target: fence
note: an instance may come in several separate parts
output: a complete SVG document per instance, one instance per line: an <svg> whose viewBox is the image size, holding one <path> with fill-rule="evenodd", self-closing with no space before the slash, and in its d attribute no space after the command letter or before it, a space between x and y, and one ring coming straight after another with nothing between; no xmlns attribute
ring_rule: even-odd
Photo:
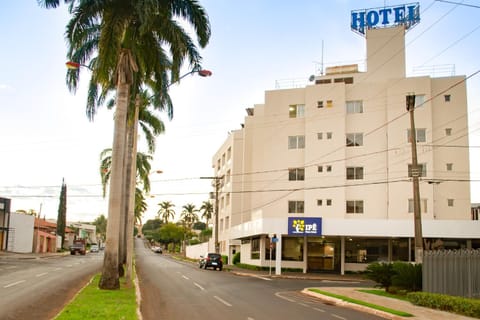
<svg viewBox="0 0 480 320"><path fill-rule="evenodd" d="M465 249L461 250L446 250L424 251L422 271L423 275L423 292L437 293L472 298L480 298L480 250L474 250Z"/></svg>

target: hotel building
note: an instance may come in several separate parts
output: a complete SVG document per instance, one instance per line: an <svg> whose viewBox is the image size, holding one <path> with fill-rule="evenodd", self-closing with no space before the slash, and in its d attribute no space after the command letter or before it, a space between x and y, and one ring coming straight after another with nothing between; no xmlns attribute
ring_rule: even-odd
<svg viewBox="0 0 480 320"><path fill-rule="evenodd" d="M222 180L218 197L218 228L220 251L231 259L240 250L242 263L263 266L275 265L277 275L281 268L298 268L306 272L340 272L363 270L368 263L375 261L414 261L414 209L412 176L418 174L424 248L480 248L480 225L471 215L467 102L465 76L429 77L406 77L405 40L406 24L399 24L383 28L365 28L366 50L366 71L359 71L358 65L345 65L326 68L325 74L316 76L304 87L266 91L264 103L248 109L241 129L232 131L213 157L215 176ZM412 167L411 125L406 103L406 95L415 95L414 115L419 170Z"/></svg>

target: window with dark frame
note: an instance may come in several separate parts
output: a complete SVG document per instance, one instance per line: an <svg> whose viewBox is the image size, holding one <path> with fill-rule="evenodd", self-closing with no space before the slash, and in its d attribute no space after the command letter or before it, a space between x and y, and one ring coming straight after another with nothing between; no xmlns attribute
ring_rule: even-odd
<svg viewBox="0 0 480 320"><path fill-rule="evenodd" d="M305 176L305 169L303 168L290 168L289 171L289 181L303 181Z"/></svg>

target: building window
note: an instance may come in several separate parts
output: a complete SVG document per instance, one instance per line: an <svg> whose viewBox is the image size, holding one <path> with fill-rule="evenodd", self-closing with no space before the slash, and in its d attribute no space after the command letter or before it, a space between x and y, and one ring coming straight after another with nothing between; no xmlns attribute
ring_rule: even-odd
<svg viewBox="0 0 480 320"><path fill-rule="evenodd" d="M332 170L332 166L331 165L327 165L326 168L326 172L331 172Z"/></svg>
<svg viewBox="0 0 480 320"><path fill-rule="evenodd" d="M416 134L416 142L426 142L426 129L422 128L418 128L415 130ZM411 137L411 130L409 129L407 129L407 140L410 144L412 140Z"/></svg>
<svg viewBox="0 0 480 320"><path fill-rule="evenodd" d="M346 136L346 146L348 147L359 146L363 146L363 133L347 133Z"/></svg>
<svg viewBox="0 0 480 320"><path fill-rule="evenodd" d="M446 94L445 96L444 94L444 101L446 102L450 102L451 100L451 95L450 94Z"/></svg>
<svg viewBox="0 0 480 320"><path fill-rule="evenodd" d="M226 160L225 152L222 156L222 166L226 165L225 164L225 158Z"/></svg>
<svg viewBox="0 0 480 320"><path fill-rule="evenodd" d="M226 206L229 206L230 204L230 196L231 198L230 193L227 193L226 196Z"/></svg>
<svg viewBox="0 0 480 320"><path fill-rule="evenodd" d="M290 105L289 108L289 117L292 118L302 118L304 117L305 105L301 104L296 104L298 105Z"/></svg>
<svg viewBox="0 0 480 320"><path fill-rule="evenodd" d="M231 170L228 170L226 174L226 184L229 184L231 180Z"/></svg>
<svg viewBox="0 0 480 320"><path fill-rule="evenodd" d="M350 201L346 201L346 213L351 214L363 214L364 212L364 204L363 200L348 200Z"/></svg>
<svg viewBox="0 0 480 320"><path fill-rule="evenodd" d="M333 101L331 100L327 100L326 103L326 107L328 108L332 108L333 106Z"/></svg>
<svg viewBox="0 0 480 320"><path fill-rule="evenodd" d="M317 171L319 172L323 172L323 166L317 166Z"/></svg>
<svg viewBox="0 0 480 320"><path fill-rule="evenodd" d="M230 223L230 218L228 215L225 219L225 230L229 229Z"/></svg>
<svg viewBox="0 0 480 320"><path fill-rule="evenodd" d="M426 163L419 163L417 167L419 168L417 170L413 170L413 165L411 164L408 165L408 177L412 177L415 173L415 176L422 177L426 177L427 171Z"/></svg>
<svg viewBox="0 0 480 320"><path fill-rule="evenodd" d="M347 101L346 104L346 110L347 114L359 113L363 113L363 101L359 100L357 101Z"/></svg>
<svg viewBox="0 0 480 320"><path fill-rule="evenodd" d="M418 108L423 107L423 106L425 102L425 95L415 95L415 108Z"/></svg>
<svg viewBox="0 0 480 320"><path fill-rule="evenodd" d="M304 201L288 201L288 213L304 213Z"/></svg>
<svg viewBox="0 0 480 320"><path fill-rule="evenodd" d="M324 101L317 101L317 108L323 108L324 107L323 102Z"/></svg>
<svg viewBox="0 0 480 320"><path fill-rule="evenodd" d="M219 158L217 161L217 170L220 170L221 168L221 161Z"/></svg>
<svg viewBox="0 0 480 320"><path fill-rule="evenodd" d="M260 238L253 238L251 241L250 246L251 244L251 259L255 259L256 260L260 259Z"/></svg>
<svg viewBox="0 0 480 320"><path fill-rule="evenodd" d="M326 133L328 141L330 139L332 139L332 132L328 132Z"/></svg>
<svg viewBox="0 0 480 320"><path fill-rule="evenodd" d="M347 180L359 180L363 179L363 167L347 167L346 170L346 176Z"/></svg>
<svg viewBox="0 0 480 320"><path fill-rule="evenodd" d="M317 138L318 140L322 140L323 138L323 133L321 132L319 133L317 133Z"/></svg>
<svg viewBox="0 0 480 320"><path fill-rule="evenodd" d="M446 170L448 171L452 171L453 169L453 163L447 163L446 166Z"/></svg>
<svg viewBox="0 0 480 320"><path fill-rule="evenodd" d="M231 159L231 147L229 147L227 151L227 161Z"/></svg>
<svg viewBox="0 0 480 320"><path fill-rule="evenodd" d="M445 131L445 135L447 136L451 136L452 132L452 128L446 128Z"/></svg>
<svg viewBox="0 0 480 320"><path fill-rule="evenodd" d="M323 201L321 200L323 199L318 199L317 202L317 206L322 206Z"/></svg>
<svg viewBox="0 0 480 320"><path fill-rule="evenodd" d="M288 139L288 148L291 149L301 149L305 148L305 137L302 135L298 136L289 136Z"/></svg>
<svg viewBox="0 0 480 320"><path fill-rule="evenodd" d="M289 170L289 181L303 181L304 179L305 172L304 168L292 168L290 169Z"/></svg>
<svg viewBox="0 0 480 320"><path fill-rule="evenodd" d="M329 206L333 205L332 204L332 199L327 199L326 201L326 205Z"/></svg>
<svg viewBox="0 0 480 320"><path fill-rule="evenodd" d="M453 207L454 205L454 199L447 199L447 202L449 207Z"/></svg>
<svg viewBox="0 0 480 320"><path fill-rule="evenodd" d="M304 259L303 253L304 241L304 237L282 237L282 261L303 261Z"/></svg>
<svg viewBox="0 0 480 320"><path fill-rule="evenodd" d="M420 201L421 213L426 213L427 211L427 199L421 199ZM413 199L408 199L408 213L414 213L414 203Z"/></svg>

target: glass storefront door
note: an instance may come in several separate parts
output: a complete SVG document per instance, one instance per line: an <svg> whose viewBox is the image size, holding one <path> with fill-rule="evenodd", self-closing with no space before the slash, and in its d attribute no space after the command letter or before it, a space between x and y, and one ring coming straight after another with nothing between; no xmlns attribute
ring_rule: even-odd
<svg viewBox="0 0 480 320"><path fill-rule="evenodd" d="M309 238L307 244L307 271L312 272L331 271L335 270L335 243L326 241L322 238Z"/></svg>

